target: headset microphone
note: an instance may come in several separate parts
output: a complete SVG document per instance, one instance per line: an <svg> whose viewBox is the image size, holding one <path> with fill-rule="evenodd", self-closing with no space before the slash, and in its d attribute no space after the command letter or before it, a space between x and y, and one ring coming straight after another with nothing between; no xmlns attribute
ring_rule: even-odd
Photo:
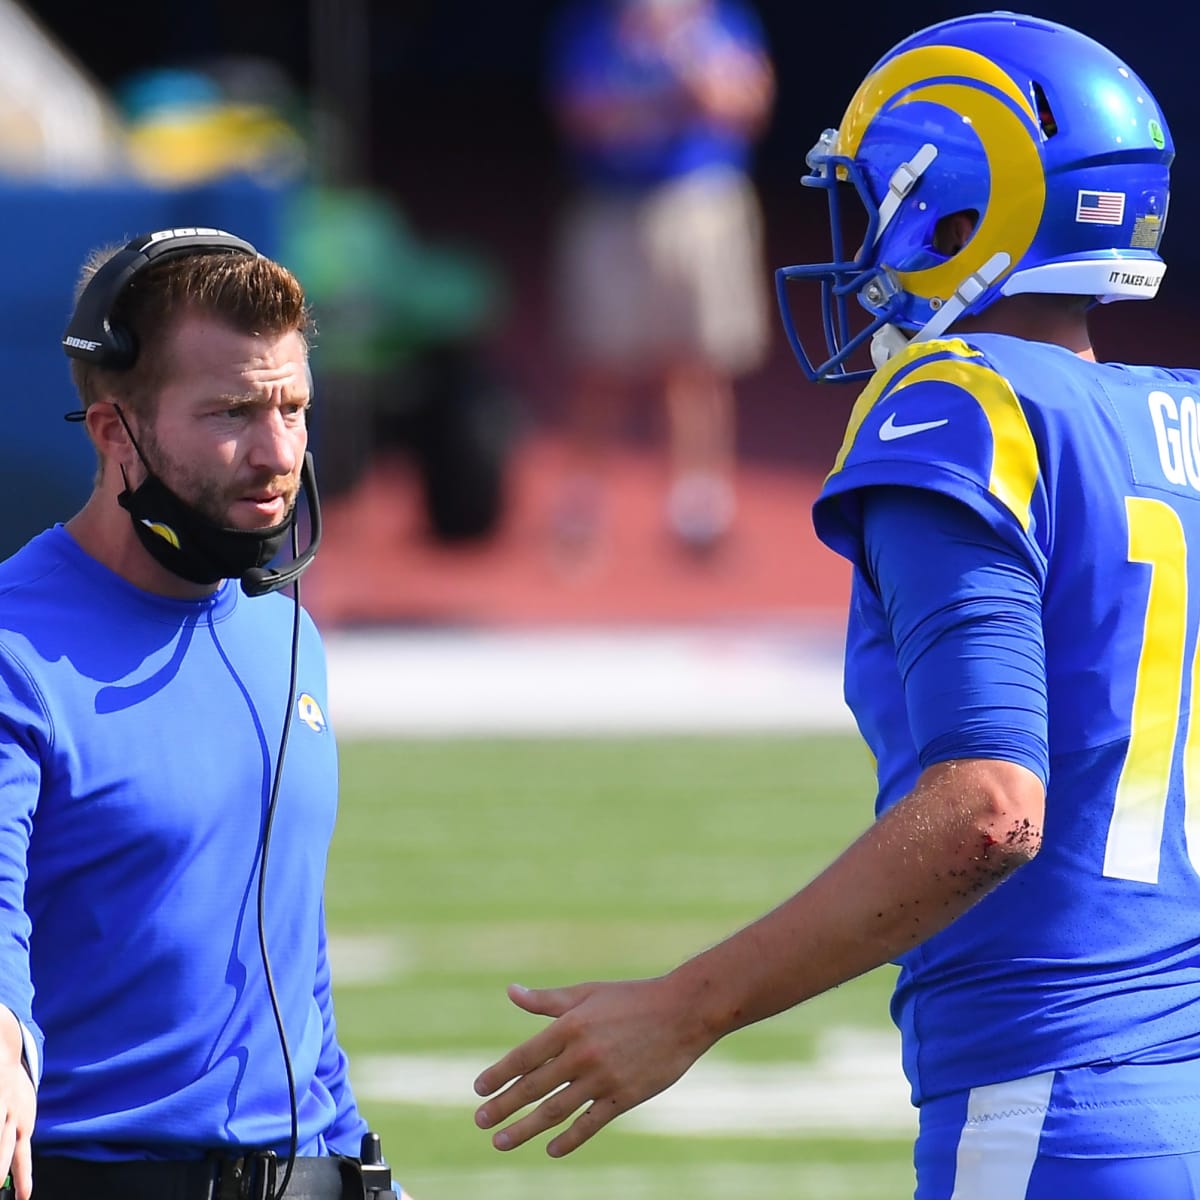
<svg viewBox="0 0 1200 1200"><path fill-rule="evenodd" d="M307 568L315 557L321 543L322 527L320 505L311 453L306 451L301 472L301 480L310 518L309 544L305 551L281 568L249 568L240 575L240 582L243 592L249 597L257 597L292 585Z"/></svg>

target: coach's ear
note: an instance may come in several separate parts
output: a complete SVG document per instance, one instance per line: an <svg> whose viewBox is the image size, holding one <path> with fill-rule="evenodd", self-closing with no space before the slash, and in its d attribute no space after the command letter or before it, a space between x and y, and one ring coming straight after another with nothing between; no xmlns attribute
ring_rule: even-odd
<svg viewBox="0 0 1200 1200"><path fill-rule="evenodd" d="M84 424L101 461L101 475L106 475L110 469L118 473L123 470L127 474L138 472L138 456L127 428L118 411L116 401L105 398L96 400L87 407L84 417Z"/></svg>

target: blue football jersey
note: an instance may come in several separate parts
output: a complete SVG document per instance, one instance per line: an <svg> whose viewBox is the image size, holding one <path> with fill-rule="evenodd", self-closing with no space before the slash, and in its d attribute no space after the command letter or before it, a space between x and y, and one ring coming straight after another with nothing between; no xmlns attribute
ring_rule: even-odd
<svg viewBox="0 0 1200 1200"><path fill-rule="evenodd" d="M994 334L912 344L875 374L853 409L842 447L814 510L817 534L856 565L847 641L846 696L878 765L878 812L907 794L920 772L896 655L882 607L863 570L859 490L884 483L931 489L964 503L1019 552L1041 591L1048 695L1049 777L1041 853L944 931L903 957L893 1004L915 1100L1084 1063L1172 1061L1200 1055L1200 719L1190 720L1200 672L1200 372L1090 363L1062 348Z"/></svg>

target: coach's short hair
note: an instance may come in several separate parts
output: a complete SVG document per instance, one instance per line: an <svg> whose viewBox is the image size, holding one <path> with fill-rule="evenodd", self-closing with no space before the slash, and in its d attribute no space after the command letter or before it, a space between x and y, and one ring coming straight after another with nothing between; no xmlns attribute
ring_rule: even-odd
<svg viewBox="0 0 1200 1200"><path fill-rule="evenodd" d="M118 297L109 315L110 322L129 330L139 347L133 367L121 370L102 367L75 358L70 361L71 376L84 410L101 398L115 398L131 410L149 416L155 394L168 375L171 365L164 351L167 337L181 316L190 313L214 316L240 332L278 335L297 330L307 343L315 330L302 285L288 269L268 258L229 251L207 252L169 257L140 270ZM95 274L122 247L110 246L95 250L84 264L76 288L75 302Z"/></svg>

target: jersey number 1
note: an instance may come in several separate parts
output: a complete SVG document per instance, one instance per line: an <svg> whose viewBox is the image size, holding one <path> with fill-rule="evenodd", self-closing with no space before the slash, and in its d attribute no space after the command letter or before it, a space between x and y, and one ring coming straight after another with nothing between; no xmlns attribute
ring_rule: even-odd
<svg viewBox="0 0 1200 1200"><path fill-rule="evenodd" d="M1138 497L1125 498L1129 533L1129 561L1149 564L1151 570L1144 633L1134 690L1128 751L1118 783L1103 866L1105 876L1154 883L1158 881L1164 823L1180 720L1188 622L1187 548L1182 524L1173 507L1162 501ZM1189 719L1184 749L1185 842L1192 865L1200 872L1200 730ZM1193 655L1191 696L1200 698L1200 655Z"/></svg>

